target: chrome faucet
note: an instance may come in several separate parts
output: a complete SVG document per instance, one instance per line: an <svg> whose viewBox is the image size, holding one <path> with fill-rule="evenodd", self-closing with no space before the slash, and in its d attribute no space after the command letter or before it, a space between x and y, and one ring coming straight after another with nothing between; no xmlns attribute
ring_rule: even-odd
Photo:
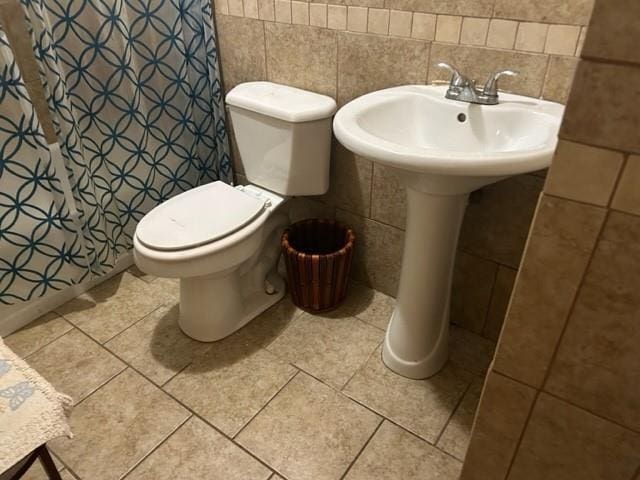
<svg viewBox="0 0 640 480"><path fill-rule="evenodd" d="M437 67L449 70L452 74L449 87L445 96L449 99L484 105L495 105L499 103L498 88L498 81L501 76L517 76L518 72L510 70L503 70L492 73L482 89L476 87L476 82L461 74L456 68L449 64L445 63L437 63Z"/></svg>

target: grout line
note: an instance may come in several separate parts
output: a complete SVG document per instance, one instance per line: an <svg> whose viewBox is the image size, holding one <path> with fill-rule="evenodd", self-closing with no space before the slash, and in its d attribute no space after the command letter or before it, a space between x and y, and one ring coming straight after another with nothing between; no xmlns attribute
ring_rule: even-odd
<svg viewBox="0 0 640 480"><path fill-rule="evenodd" d="M360 457L371 441L381 427L385 420L384 417L380 417L380 421L372 433L366 441L350 463L344 473L340 476L340 480L342 480L345 478L356 462Z"/></svg>
<svg viewBox="0 0 640 480"><path fill-rule="evenodd" d="M540 389L514 377L500 371L491 369L491 373L500 376L532 390L540 390L544 393L558 400L568 404L578 409L588 413L602 420L616 425L633 433L640 434L640 430L636 430L628 426L611 419L603 416L594 411L593 411L549 391Z"/></svg>
<svg viewBox="0 0 640 480"><path fill-rule="evenodd" d="M494 295L496 292L496 286L500 267L496 264L495 272L493 276L492 284L488 298L488 302L486 306L486 309L479 335L485 338L489 338L484 335L485 328L486 329L490 311L492 306L494 302ZM504 324L504 318L503 321Z"/></svg>
<svg viewBox="0 0 640 480"><path fill-rule="evenodd" d="M146 454L137 462L130 467L125 473L120 476L120 480L123 480L127 477L141 464L163 445L184 425L192 418L193 418L193 414L190 413L187 417L174 428L171 432Z"/></svg>
<svg viewBox="0 0 640 480"><path fill-rule="evenodd" d="M599 230L584 269L577 284L577 288L572 300L571 305L565 318L563 319L564 323L560 334L556 340L553 353L547 365L544 378L540 386L536 391L533 403L517 442L508 468L506 477L508 478L511 472L528 426L535 406L542 391L546 392L546 385L554 364L564 336L570 322L572 316L586 276L591 266L593 259L609 217L609 212L607 211Z"/></svg>
<svg viewBox="0 0 640 480"><path fill-rule="evenodd" d="M258 411L230 438L236 443L235 441L241 433L271 402L272 400L290 384L293 379L297 377L301 370L294 365L289 363L296 371L282 386L282 387L278 389L276 393L272 395Z"/></svg>
<svg viewBox="0 0 640 480"><path fill-rule="evenodd" d="M437 436L434 442L434 446L438 445L439 442L450 423L455 414L460 407L464 399L469 392L474 382L475 378L472 378L457 402L455 406L452 410L448 418L440 432Z"/></svg>
<svg viewBox="0 0 640 480"><path fill-rule="evenodd" d="M621 165L607 202L607 207L610 211L612 208L612 204L617 192L625 170L627 166L630 162L630 154L628 154L623 157L623 161Z"/></svg>

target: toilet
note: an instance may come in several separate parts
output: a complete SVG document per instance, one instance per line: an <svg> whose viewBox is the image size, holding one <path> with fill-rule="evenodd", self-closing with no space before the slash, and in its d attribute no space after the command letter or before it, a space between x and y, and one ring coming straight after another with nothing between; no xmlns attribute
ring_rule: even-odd
<svg viewBox="0 0 640 480"><path fill-rule="evenodd" d="M243 168L250 185L236 187L217 181L194 188L170 199L151 210L138 224L134 238L134 257L136 265L144 272L155 276L180 279L180 308L179 325L186 334L199 341L209 342L225 338L281 299L285 293L285 282L277 271L281 235L289 223L289 198L293 196L322 195L328 190L331 136L331 118L336 109L336 102L330 97L270 82L250 82L235 86L226 97Z"/></svg>

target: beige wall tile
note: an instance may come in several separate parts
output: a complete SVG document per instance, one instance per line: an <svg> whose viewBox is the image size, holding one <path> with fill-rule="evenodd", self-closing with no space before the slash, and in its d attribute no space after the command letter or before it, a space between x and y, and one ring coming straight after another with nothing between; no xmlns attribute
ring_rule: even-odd
<svg viewBox="0 0 640 480"><path fill-rule="evenodd" d="M566 198L602 206L606 206L609 202L624 159L621 153L567 141L561 140L558 145L545 185L546 193Z"/></svg>
<svg viewBox="0 0 640 480"><path fill-rule="evenodd" d="M584 56L615 60L640 63L640 51L637 47L640 43L640 28L638 28L638 18L640 18L640 2L632 0L612 0L596 2L590 24L589 31L584 48Z"/></svg>
<svg viewBox="0 0 640 480"><path fill-rule="evenodd" d="M312 3L309 5L310 17L310 25L320 27L327 27L327 4L318 4Z"/></svg>
<svg viewBox="0 0 640 480"><path fill-rule="evenodd" d="M578 296L544 389L588 410L627 426L640 432L640 389L636 386L640 376L640 356L637 349L640 344L640 326L638 322L638 310L640 303L640 291L637 287L640 281L640 217L614 212L609 216ZM640 466L640 450L637 459Z"/></svg>
<svg viewBox="0 0 640 480"><path fill-rule="evenodd" d="M581 30L579 26L565 25L550 25L547 36L545 47L545 52L547 53L559 55L566 55L570 56L574 55Z"/></svg>
<svg viewBox="0 0 640 480"><path fill-rule="evenodd" d="M640 109L636 107L640 104L640 69L629 66L596 63L584 60L579 63L560 135L571 140L631 152L640 152ZM607 92L602 95L595 95L594 92Z"/></svg>
<svg viewBox="0 0 640 480"><path fill-rule="evenodd" d="M463 222L459 243L461 249L482 258L486 258L517 269L524 248L539 195L543 185L543 179L530 175L522 175L505 180L483 188L479 196L479 200L468 205Z"/></svg>
<svg viewBox="0 0 640 480"><path fill-rule="evenodd" d="M544 99L561 103L566 104L572 86L576 68L579 60L577 58L567 57L551 56L549 59L549 64L542 95Z"/></svg>
<svg viewBox="0 0 640 480"><path fill-rule="evenodd" d="M369 35L359 35L347 33L339 33L338 103L341 105L356 97L369 92L383 88L410 83L423 83L427 72L428 47L426 43L415 40Z"/></svg>
<svg viewBox="0 0 640 480"><path fill-rule="evenodd" d="M367 13L368 9L365 7L357 7L349 6L347 13L347 30L355 32L367 32Z"/></svg>
<svg viewBox="0 0 640 480"><path fill-rule="evenodd" d="M497 270L497 264L463 252L458 252L455 263L452 286L450 319L453 323L473 332L482 334L490 301Z"/></svg>
<svg viewBox="0 0 640 480"><path fill-rule="evenodd" d="M292 23L302 25L309 25L309 3L301 1L292 1L291 10L292 8Z"/></svg>
<svg viewBox="0 0 640 480"><path fill-rule="evenodd" d="M438 15L437 19L435 40L441 42L454 43L458 43L460 39L462 21L462 17L446 15Z"/></svg>
<svg viewBox="0 0 640 480"><path fill-rule="evenodd" d="M392 10L390 11L389 30L389 35L399 36L404 37L411 37L412 13L402 11Z"/></svg>
<svg viewBox="0 0 640 480"><path fill-rule="evenodd" d="M411 32L411 36L418 39L431 40L435 39L437 16L432 14L414 13Z"/></svg>
<svg viewBox="0 0 640 480"><path fill-rule="evenodd" d="M243 0L244 16L248 18L252 18L259 19L259 9L257 0Z"/></svg>
<svg viewBox="0 0 640 480"><path fill-rule="evenodd" d="M218 37L218 42L220 53L220 59L225 89L227 92L240 83L249 81L266 80L266 72L264 38L264 28L262 22L250 19L237 18L228 16L221 16L217 19ZM238 42L238 38L242 38L243 42Z"/></svg>
<svg viewBox="0 0 640 480"><path fill-rule="evenodd" d="M496 0L493 15L496 17L529 21L538 22L547 22L586 25L589 21L590 15L594 0L541 0L537 1L509 0Z"/></svg>
<svg viewBox="0 0 640 480"><path fill-rule="evenodd" d="M274 0L259 0L258 2L259 18L262 20L271 21L275 21L275 5Z"/></svg>
<svg viewBox="0 0 640 480"><path fill-rule="evenodd" d="M465 17L463 20L460 41L461 44L479 45L484 45L486 42L489 25L489 19L485 18L479 18Z"/></svg>
<svg viewBox="0 0 640 480"><path fill-rule="evenodd" d="M535 390L491 371L487 377L481 399L463 469L460 480L501 480L505 478L519 438L524 428L535 397Z"/></svg>
<svg viewBox="0 0 640 480"><path fill-rule="evenodd" d="M371 218L378 221L403 229L405 228L406 218L406 189L400 182L394 169L378 164L374 164L373 185L371 207Z"/></svg>
<svg viewBox="0 0 640 480"><path fill-rule="evenodd" d="M640 435L629 431L543 393L539 396L515 459L508 480L570 480L575 479L594 480L629 479L633 476L640 464Z"/></svg>
<svg viewBox="0 0 640 480"><path fill-rule="evenodd" d="M612 202L612 207L632 214L640 215L640 156L630 156L627 161Z"/></svg>
<svg viewBox="0 0 640 480"><path fill-rule="evenodd" d="M358 216L339 209L336 212L336 218L353 228L359 241L358 246L354 253L352 269L352 277L388 295L396 296L404 243L404 232L396 228Z"/></svg>
<svg viewBox="0 0 640 480"><path fill-rule="evenodd" d="M489 47L509 49L513 49L518 28L518 22L514 21L499 19L491 19L486 43Z"/></svg>
<svg viewBox="0 0 640 480"><path fill-rule="evenodd" d="M519 70L520 76L501 80L500 88L504 90L534 97L539 97L543 86L548 57L544 55L457 45L433 44L431 54L432 63L439 61L451 62L472 78L477 78L481 83L495 70L507 68ZM444 70L431 68L429 72L429 81L440 80L448 81L450 74Z"/></svg>
<svg viewBox="0 0 640 480"><path fill-rule="evenodd" d="M214 15L222 14L223 15L228 15L229 13L229 9L228 0L213 0L214 8Z"/></svg>
<svg viewBox="0 0 640 480"><path fill-rule="evenodd" d="M493 5L493 0L386 0L386 7L392 9L431 13L467 16L490 17L492 13Z"/></svg>
<svg viewBox="0 0 640 480"><path fill-rule="evenodd" d="M283 23L291 23L292 21L291 4L291 0L275 0L275 16L276 22Z"/></svg>
<svg viewBox="0 0 640 480"><path fill-rule="evenodd" d="M337 66L336 51L336 33L332 31L313 27L272 23L265 23L268 80L336 97L336 70Z"/></svg>
<svg viewBox="0 0 640 480"><path fill-rule="evenodd" d="M328 5L328 28L336 30L346 30L347 24L347 8L343 6L332 5Z"/></svg>
<svg viewBox="0 0 640 480"><path fill-rule="evenodd" d="M494 369L533 386L541 385L549 366L554 351L569 313L605 216L604 209L561 199L543 196L536 214L524 258L519 273L494 361Z"/></svg>
<svg viewBox="0 0 640 480"><path fill-rule="evenodd" d="M520 50L534 52L544 52L545 44L549 25L538 23L532 23L524 22L519 24L518 30L515 43L515 49Z"/></svg>
<svg viewBox="0 0 640 480"><path fill-rule="evenodd" d="M243 0L228 0L229 14L234 16L238 16L240 17L244 16L244 11Z"/></svg>
<svg viewBox="0 0 640 480"><path fill-rule="evenodd" d="M368 25L367 30L369 33L373 33L385 35L389 33L389 10L385 9L380 9L370 8L368 16Z"/></svg>
<svg viewBox="0 0 640 480"><path fill-rule="evenodd" d="M370 217L371 195L371 189L373 170L373 164L370 160L357 156L335 141L330 172L331 177L329 191L322 198L326 203L366 217Z"/></svg>
<svg viewBox="0 0 640 480"><path fill-rule="evenodd" d="M502 328L516 278L517 270L500 265L496 276L496 280L493 288L491 300L483 333L484 337L497 341Z"/></svg>
<svg viewBox="0 0 640 480"><path fill-rule="evenodd" d="M588 27L581 27L581 32L578 41L576 52L576 56L580 56L582 53L588 30Z"/></svg>

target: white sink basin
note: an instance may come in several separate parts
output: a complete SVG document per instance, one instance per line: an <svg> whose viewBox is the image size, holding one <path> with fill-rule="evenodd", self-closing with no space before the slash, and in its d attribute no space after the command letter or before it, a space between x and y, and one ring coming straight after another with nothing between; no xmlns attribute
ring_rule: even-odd
<svg viewBox="0 0 640 480"><path fill-rule="evenodd" d="M452 272L460 227L470 191L510 176L548 168L556 146L563 110L563 105L516 95L500 94L500 104L491 106L477 105L445 99L445 86L402 86L374 92L355 99L340 109L334 118L334 134L344 146L357 154L394 169L407 191L407 223L402 268L396 304L387 332L383 350L383 360L393 370L410 378L425 378L438 372L446 362L448 355L449 304Z"/></svg>
<svg viewBox="0 0 640 480"><path fill-rule="evenodd" d="M371 93L358 98L341 108L334 119L334 132L339 141L353 152L385 165L438 178L437 184L426 188L434 193L465 193L504 177L547 168L554 152L563 109L563 105L516 95L500 94L500 105L482 106L445 99L446 86L415 86L392 88Z"/></svg>

